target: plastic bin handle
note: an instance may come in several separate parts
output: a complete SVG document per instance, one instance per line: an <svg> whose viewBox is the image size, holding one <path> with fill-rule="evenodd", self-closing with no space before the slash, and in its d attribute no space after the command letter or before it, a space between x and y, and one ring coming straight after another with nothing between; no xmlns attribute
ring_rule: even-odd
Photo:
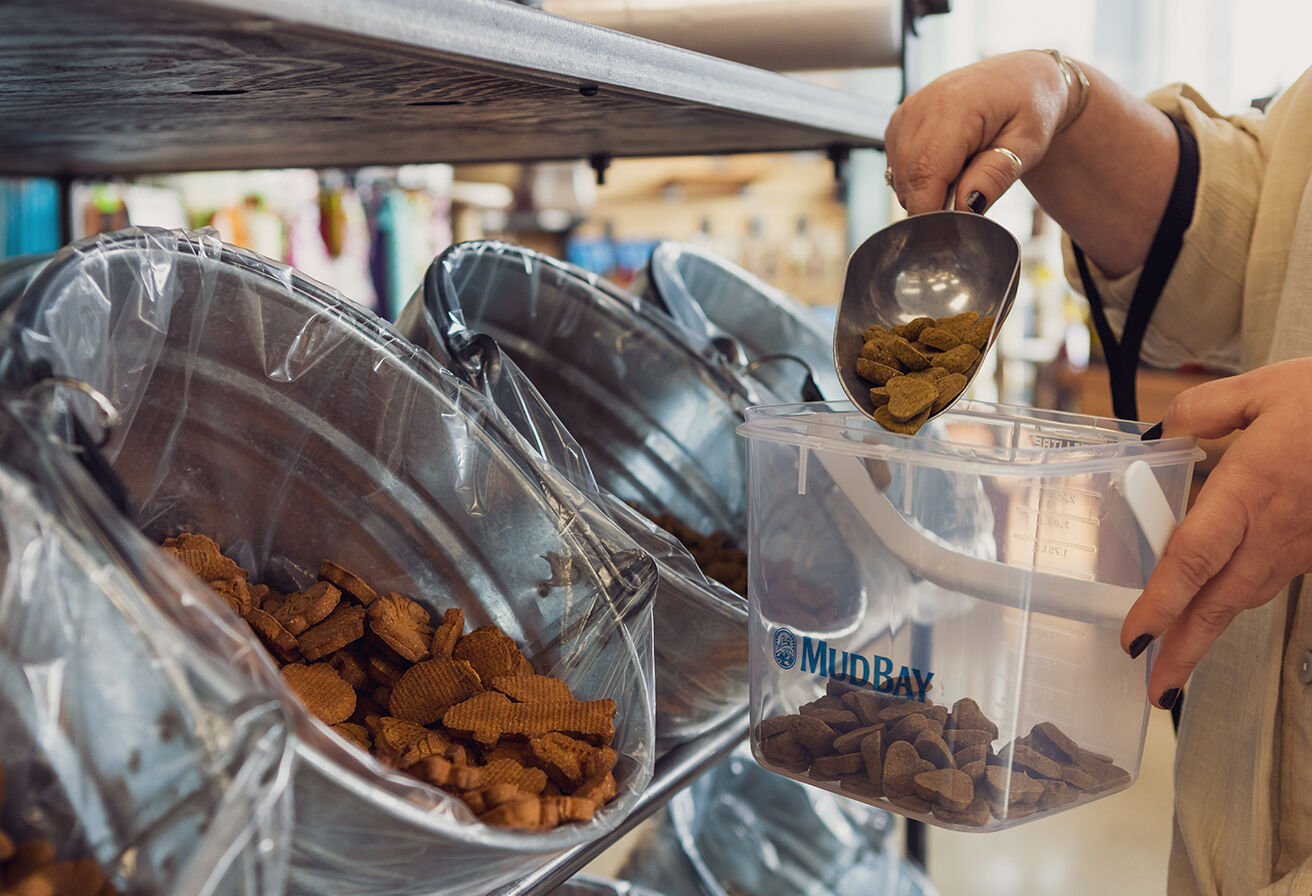
<svg viewBox="0 0 1312 896"><path fill-rule="evenodd" d="M1007 565L993 560L964 555L907 521L874 483L862 461L851 455L814 449L815 457L886 547L913 573L947 590L1024 611L1042 613L1099 625L1119 624L1141 593L1139 589L1100 583ZM1029 589L1018 590L1012 584L1020 572L1028 572Z"/></svg>

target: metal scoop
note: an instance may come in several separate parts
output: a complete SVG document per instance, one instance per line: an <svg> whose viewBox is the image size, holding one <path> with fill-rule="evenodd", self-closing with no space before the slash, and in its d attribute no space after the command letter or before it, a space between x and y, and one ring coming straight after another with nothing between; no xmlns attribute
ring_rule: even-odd
<svg viewBox="0 0 1312 896"><path fill-rule="evenodd" d="M943 318L971 311L996 318L981 357L991 348L1016 296L1019 278L1020 246L1010 231L994 221L976 213L945 210L912 216L881 229L861 243L849 260L834 333L835 371L849 399L866 415L875 418L869 391L873 384L856 374L856 363L863 346L862 333L873 323L890 329L919 317ZM978 361L967 375L971 381L982 365ZM950 408L954 401L931 415L933 417ZM948 195L955 196L955 185Z"/></svg>

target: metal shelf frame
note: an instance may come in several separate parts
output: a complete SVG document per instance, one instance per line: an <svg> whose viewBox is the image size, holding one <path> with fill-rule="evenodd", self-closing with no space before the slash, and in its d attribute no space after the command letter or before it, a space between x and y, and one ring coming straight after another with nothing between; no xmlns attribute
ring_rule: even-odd
<svg viewBox="0 0 1312 896"><path fill-rule="evenodd" d="M503 0L116 0L53 0L45 4L0 3L0 173L76 177L146 174L173 171L589 159L777 151L879 148L892 106L816 84L604 29Z"/></svg>

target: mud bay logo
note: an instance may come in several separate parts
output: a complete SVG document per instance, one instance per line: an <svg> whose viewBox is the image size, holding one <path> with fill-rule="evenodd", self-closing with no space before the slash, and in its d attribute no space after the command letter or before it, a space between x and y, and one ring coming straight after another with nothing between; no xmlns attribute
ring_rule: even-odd
<svg viewBox="0 0 1312 896"><path fill-rule="evenodd" d="M791 670L797 665L797 671L834 679L858 687L866 687L878 692L917 700L924 702L934 674L906 665L897 666L891 658L875 654L868 657L831 647L825 640L802 636L799 662L798 638L790 629L780 628L775 631L772 639L775 662L781 669Z"/></svg>

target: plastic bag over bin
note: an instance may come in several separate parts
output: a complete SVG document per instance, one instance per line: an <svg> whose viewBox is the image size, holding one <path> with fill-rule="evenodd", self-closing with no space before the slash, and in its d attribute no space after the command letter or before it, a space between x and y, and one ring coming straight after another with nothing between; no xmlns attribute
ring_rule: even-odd
<svg viewBox="0 0 1312 896"><path fill-rule="evenodd" d="M892 814L835 797L764 770L752 759L747 747L741 747L672 799L660 823L639 839L620 873L624 879L665 892L696 896L731 896L736 893L750 893L754 896L934 896L936 891L916 865L888 850L888 839L895 829Z"/></svg>
<svg viewBox="0 0 1312 896"><path fill-rule="evenodd" d="M21 300L14 337L26 365L42 362L103 392L124 417L103 451L127 491L132 520L154 541L190 530L210 535L258 581L286 591L310 585L322 560L334 560L379 589L411 595L433 613L459 606L469 628L493 623L516 641L538 672L562 678L581 699L615 698L618 796L586 824L563 825L549 832L514 831L478 823L460 800L389 769L339 738L289 699L296 726L295 823L291 845L292 892L351 894L474 893L501 885L530 865L603 835L627 813L650 779L653 758L650 621L655 574L652 561L529 448L497 410L371 313L286 267L223 244L210 233L131 230L77 244L50 264Z"/></svg>
<svg viewBox="0 0 1312 896"><path fill-rule="evenodd" d="M632 288L649 301L667 310L675 319L732 355L739 353L745 370L786 401L840 400L845 395L834 367L833 328L825 325L815 310L729 261L693 245L674 242L658 242Z"/></svg>
<svg viewBox="0 0 1312 896"><path fill-rule="evenodd" d="M47 409L62 402L55 393L41 390L29 401L14 398L0 406L0 698L0 763L6 775L0 826L15 842L46 841L60 861L95 859L120 893L147 894L223 894L267 896L284 890L292 815L290 717L279 694L279 680L227 613L218 611L203 586L141 536L59 441Z"/></svg>
<svg viewBox="0 0 1312 896"><path fill-rule="evenodd" d="M580 873L552 891L550 896L664 896L655 891L626 882L606 879Z"/></svg>
<svg viewBox="0 0 1312 896"><path fill-rule="evenodd" d="M397 319L401 331L491 397L537 449L575 482L656 560L661 577L655 607L657 745L660 751L706 731L742 709L747 693L745 642L746 606L743 596L706 576L683 545L643 516L667 513L701 533L722 532L739 541L745 534L745 455L734 431L747 405L770 400L770 395L717 357L703 354L678 324L605 280L531 250L501 242L467 242L448 248L430 267L423 286Z"/></svg>

